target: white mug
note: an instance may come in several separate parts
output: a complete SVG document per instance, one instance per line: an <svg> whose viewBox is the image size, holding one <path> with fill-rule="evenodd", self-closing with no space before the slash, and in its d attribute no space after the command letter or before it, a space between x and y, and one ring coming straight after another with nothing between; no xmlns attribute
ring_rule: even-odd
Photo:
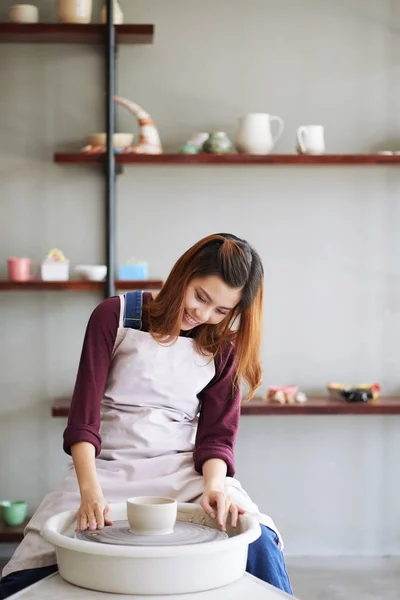
<svg viewBox="0 0 400 600"><path fill-rule="evenodd" d="M322 154L325 152L324 127L320 125L308 125L306 126L300 126L297 131L297 138L298 144L302 154Z"/></svg>

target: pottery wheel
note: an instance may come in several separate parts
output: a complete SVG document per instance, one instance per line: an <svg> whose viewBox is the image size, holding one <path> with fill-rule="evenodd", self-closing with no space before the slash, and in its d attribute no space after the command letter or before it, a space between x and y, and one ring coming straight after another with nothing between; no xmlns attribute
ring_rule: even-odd
<svg viewBox="0 0 400 600"><path fill-rule="evenodd" d="M117 521L113 525L105 527L103 530L75 532L75 538L80 540L99 543L128 546L174 546L198 544L226 539L228 539L228 535L218 530L194 523L177 521L175 525L174 530L171 534L146 536L134 534L129 531L129 526L128 521Z"/></svg>

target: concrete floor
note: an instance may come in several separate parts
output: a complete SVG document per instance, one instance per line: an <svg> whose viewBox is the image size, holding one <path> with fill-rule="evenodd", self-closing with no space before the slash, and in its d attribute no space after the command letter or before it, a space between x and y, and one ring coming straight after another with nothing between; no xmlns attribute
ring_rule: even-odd
<svg viewBox="0 0 400 600"><path fill-rule="evenodd" d="M375 559L341 558L287 558L286 563L296 597L300 600L400 600L400 558ZM7 560L0 559L0 572Z"/></svg>
<svg viewBox="0 0 400 600"><path fill-rule="evenodd" d="M400 557L392 558L312 558L287 558L286 562L294 593L301 600L400 600Z"/></svg>

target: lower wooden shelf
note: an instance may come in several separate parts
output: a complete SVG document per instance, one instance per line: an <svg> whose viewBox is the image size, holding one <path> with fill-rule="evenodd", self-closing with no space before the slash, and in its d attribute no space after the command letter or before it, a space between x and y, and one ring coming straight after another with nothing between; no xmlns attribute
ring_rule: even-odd
<svg viewBox="0 0 400 600"><path fill-rule="evenodd" d="M73 291L78 292L101 291L105 289L105 282L99 281L77 280L71 279L67 281L48 281L34 280L25 282L5 280L0 280L0 291ZM137 281L121 280L116 280L115 283L116 290L124 291L127 290L160 290L163 284L163 280L158 279L152 280L141 280Z"/></svg>
<svg viewBox="0 0 400 600"><path fill-rule="evenodd" d="M23 533L26 526L29 520L29 517L25 522L18 526L9 526L5 524L1 519L0 521L0 543L19 543L23 538Z"/></svg>
<svg viewBox="0 0 400 600"><path fill-rule="evenodd" d="M254 399L247 403L243 403L241 409L241 415L251 415L255 416L270 415L289 416L306 415L400 415L400 397L383 397L378 400L365 403L349 403L324 397L309 397L309 401L303 404L283 405L272 403L267 403L259 398ZM70 398L58 398L53 401L51 410L53 417L67 417L69 412Z"/></svg>

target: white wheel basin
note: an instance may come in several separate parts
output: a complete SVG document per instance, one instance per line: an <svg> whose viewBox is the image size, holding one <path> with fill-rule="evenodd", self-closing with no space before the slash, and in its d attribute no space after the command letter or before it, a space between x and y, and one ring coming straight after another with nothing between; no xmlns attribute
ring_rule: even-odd
<svg viewBox="0 0 400 600"><path fill-rule="evenodd" d="M60 575L68 582L81 587L104 592L139 595L162 595L199 592L227 585L241 578L245 571L249 544L256 540L261 534L260 526L256 518L246 515L241 515L236 529L228 528L228 538L194 544L167 546L133 546L105 543L97 543L84 540L75 539L75 511L68 511L56 515L47 521L41 533L46 540L55 546ZM206 516L202 508L197 504L178 503L178 520L187 523L195 523L216 529L215 522ZM127 520L126 503L110 504L111 518L113 522Z"/></svg>

